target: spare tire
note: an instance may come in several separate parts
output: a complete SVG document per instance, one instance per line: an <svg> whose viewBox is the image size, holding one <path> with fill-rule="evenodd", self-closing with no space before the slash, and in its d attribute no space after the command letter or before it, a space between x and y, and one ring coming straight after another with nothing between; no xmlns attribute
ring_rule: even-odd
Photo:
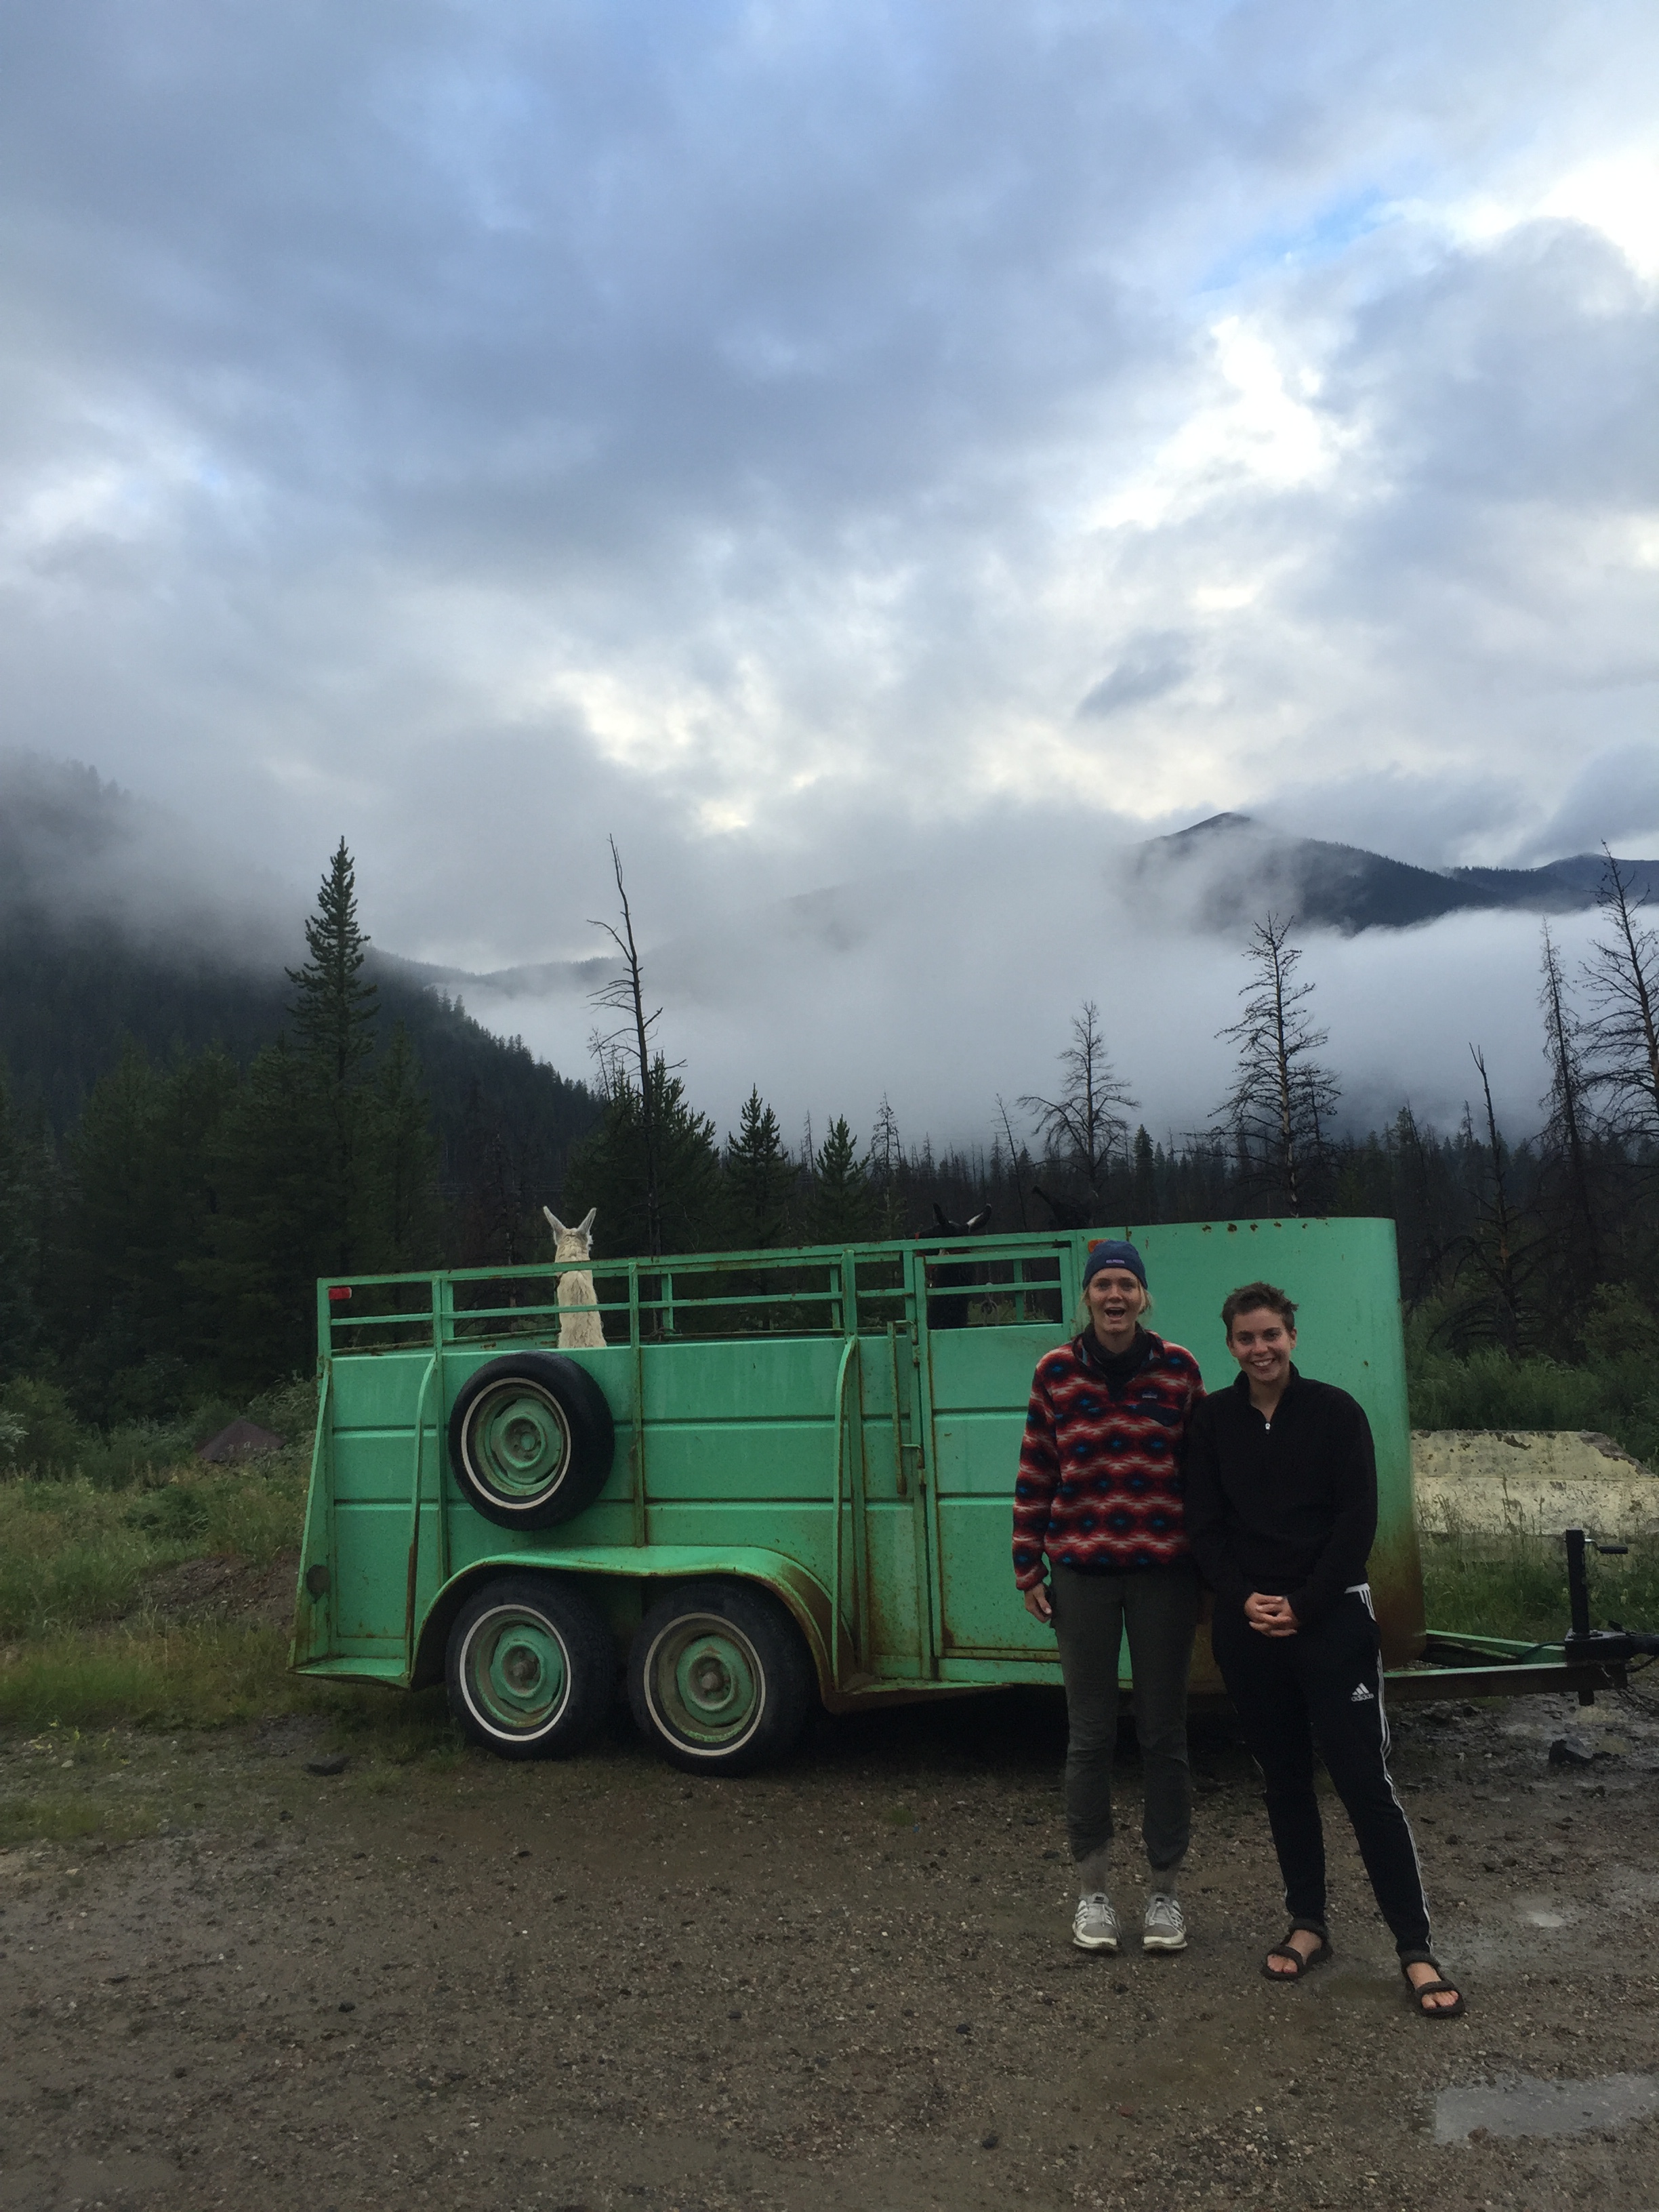
<svg viewBox="0 0 1659 2212"><path fill-rule="evenodd" d="M491 1360L472 1375L456 1398L448 1423L448 1451L458 1487L481 1514L503 1528L538 1528L562 1523L584 1510L599 1495L611 1470L615 1434L609 1405L594 1379L574 1361L556 1354L526 1352Z"/></svg>

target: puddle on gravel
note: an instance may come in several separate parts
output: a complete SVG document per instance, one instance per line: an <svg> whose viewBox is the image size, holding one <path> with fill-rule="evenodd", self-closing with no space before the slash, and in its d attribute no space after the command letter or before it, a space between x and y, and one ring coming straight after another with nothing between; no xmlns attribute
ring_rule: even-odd
<svg viewBox="0 0 1659 2212"><path fill-rule="evenodd" d="M1561 2136L1592 2132L1646 2118L1659 2110L1659 2077L1620 2073L1581 2081L1553 2081L1520 2076L1495 2085L1449 2087L1439 2092L1435 2105L1434 2138L1437 2143L1462 2145L1480 2137Z"/></svg>

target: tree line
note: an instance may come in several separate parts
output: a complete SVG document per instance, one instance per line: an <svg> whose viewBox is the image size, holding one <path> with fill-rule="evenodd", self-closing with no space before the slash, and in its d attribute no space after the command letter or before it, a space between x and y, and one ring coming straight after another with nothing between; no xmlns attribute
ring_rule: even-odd
<svg viewBox="0 0 1659 2212"><path fill-rule="evenodd" d="M1469 1097L1456 1127L1435 1129L1404 1103L1384 1128L1362 1133L1343 1126L1340 1085L1289 917L1268 913L1249 932L1238 1018L1219 1033L1234 1051L1231 1080L1200 1127L1158 1139L1134 1118L1137 1101L1114 1060L1098 1003L1084 1003L1057 1057L1058 1081L1008 1104L998 1097L986 1143L936 1150L927 1137L906 1146L884 1096L866 1139L841 1115L792 1147L757 1085L723 1137L659 1048L618 860L620 973L596 1001L623 1018L593 1041L604 1107L596 1131L570 1155L566 1212L598 1206L604 1251L617 1255L932 1234L989 1208L992 1227L1006 1231L1268 1215L1382 1216L1397 1224L1402 1298L1421 1342L1461 1355L1486 1345L1510 1357L1579 1358L1620 1332L1659 1352L1659 939L1620 862L1606 854L1599 935L1582 973L1569 976L1547 924L1542 928L1539 1000L1542 1088L1538 1125L1518 1137L1500 1125L1479 1038L1470 1041Z"/></svg>
<svg viewBox="0 0 1659 2212"><path fill-rule="evenodd" d="M207 1394L246 1392L312 1365L318 1276L521 1261L539 1253L540 1206L562 1180L569 1144L598 1118L599 1097L536 1061L520 1041L493 1038L454 1004L377 966L357 912L355 868L343 841L331 858L305 929L305 958L287 977L285 1016L274 1039L246 1023L213 1042L159 1051L139 1041L141 968L118 975L127 1030L114 1065L78 1085L78 1109L64 1116L53 1077L56 1010L41 1007L26 1087L10 1097L0 1070L0 1384L21 1373L50 1377L82 1420L100 1424L168 1419ZM42 940L47 983L68 975L76 1007L88 949ZM162 991L183 1024L200 1020L200 1001L163 968ZM92 1010L107 1019L107 981Z"/></svg>
<svg viewBox="0 0 1659 2212"><path fill-rule="evenodd" d="M598 1206L598 1250L606 1258L936 1234L987 1209L1000 1231L1302 1213L1388 1215L1398 1224L1402 1295L1419 1340L1457 1355L1597 1357L1608 1343L1659 1345L1659 939L1610 855L1597 940L1585 972L1569 975L1547 927L1540 956L1540 1120L1519 1138L1501 1127L1474 1039L1468 1104L1456 1128L1428 1127L1404 1104L1384 1128L1360 1134L1341 1124L1340 1085L1288 918L1267 915L1250 933L1229 1088L1194 1131L1154 1138L1114 1059L1098 1005L1079 1009L1048 1087L994 1105L983 1144L943 1147L904 1134L884 1097L866 1133L840 1113L791 1142L757 1084L727 1130L699 1109L661 1045L618 854L615 981L598 993L591 1090L543 1070L520 1046L501 1048L511 1084L461 1088L470 1022L447 1006L416 1042L406 1021L389 1018L357 910L353 861L342 842L322 881L301 966L288 974L286 1028L248 1057L216 1043L161 1056L131 1043L64 1127L0 1095L0 1376L49 1377L84 1422L163 1420L210 1392L247 1392L312 1364L318 1276L522 1262L547 1255L543 1202L572 1219ZM563 1121L550 1123L532 1076L559 1085Z"/></svg>

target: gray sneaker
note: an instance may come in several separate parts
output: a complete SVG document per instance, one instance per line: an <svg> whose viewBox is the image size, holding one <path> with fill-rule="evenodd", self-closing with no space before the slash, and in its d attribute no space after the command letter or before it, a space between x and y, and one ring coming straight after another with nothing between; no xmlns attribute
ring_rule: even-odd
<svg viewBox="0 0 1659 2212"><path fill-rule="evenodd" d="M1109 1898L1103 1891L1080 1896L1074 1913L1073 1941L1076 1947L1091 1951L1115 1952L1119 1947L1119 1924Z"/></svg>
<svg viewBox="0 0 1659 2212"><path fill-rule="evenodd" d="M1177 1952L1186 1947L1188 1938L1183 1911L1176 1896L1170 1893L1153 1892L1148 1899L1144 1919L1143 1948L1149 1950Z"/></svg>

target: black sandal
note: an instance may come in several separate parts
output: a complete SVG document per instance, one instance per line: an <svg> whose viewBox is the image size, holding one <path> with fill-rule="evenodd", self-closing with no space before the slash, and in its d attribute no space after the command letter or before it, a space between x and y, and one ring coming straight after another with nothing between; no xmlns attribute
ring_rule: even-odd
<svg viewBox="0 0 1659 2212"><path fill-rule="evenodd" d="M1426 1952L1418 1952L1401 1957L1400 1963L1414 2012L1426 2021L1449 2021L1462 2016L1466 2010L1464 1998L1455 1984L1446 1978L1437 1960ZM1419 1984L1412 1982L1408 1969L1412 1965L1426 1964L1433 1968L1437 1979ZM1424 2005L1423 1998L1449 1994L1455 2001L1448 2006Z"/></svg>
<svg viewBox="0 0 1659 2212"><path fill-rule="evenodd" d="M1263 1978L1276 1983L1296 1983L1334 1954L1326 1928L1314 1923L1293 1922L1283 1943L1271 1948L1264 1957L1261 1970ZM1310 1932L1318 1938L1316 1948L1305 1956L1291 1945L1290 1938L1297 1932ZM1276 1959L1286 1959L1295 1962L1290 1972L1277 1972L1272 1962Z"/></svg>

